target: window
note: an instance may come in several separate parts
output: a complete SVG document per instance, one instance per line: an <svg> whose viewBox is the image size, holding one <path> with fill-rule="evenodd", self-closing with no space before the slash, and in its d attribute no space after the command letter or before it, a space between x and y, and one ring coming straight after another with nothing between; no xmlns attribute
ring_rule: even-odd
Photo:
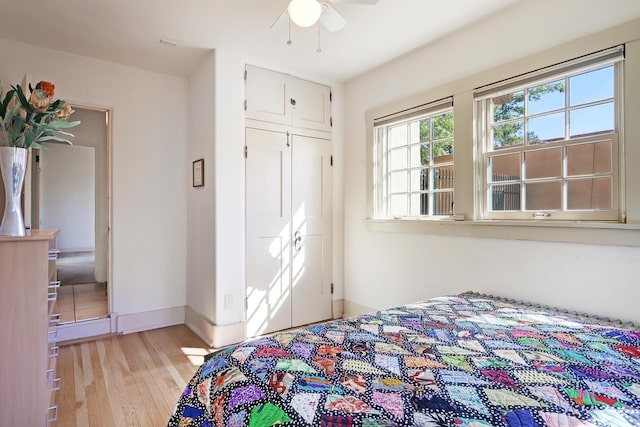
<svg viewBox="0 0 640 427"><path fill-rule="evenodd" d="M453 102L452 97L443 100L374 120L374 168L375 214L379 218L430 217L441 217L453 215L454 167L454 133Z"/></svg>
<svg viewBox="0 0 640 427"><path fill-rule="evenodd" d="M623 51L622 47L600 52L476 90L474 94L478 123L477 144L481 175L479 179L479 217L489 219L619 220L619 169L619 134L622 103L620 99Z"/></svg>

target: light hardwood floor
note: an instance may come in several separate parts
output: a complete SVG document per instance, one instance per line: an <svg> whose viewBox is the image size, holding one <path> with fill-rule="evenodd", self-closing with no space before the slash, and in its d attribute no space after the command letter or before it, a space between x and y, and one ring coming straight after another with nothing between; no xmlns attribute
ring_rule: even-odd
<svg viewBox="0 0 640 427"><path fill-rule="evenodd" d="M60 322L64 323L103 318L108 316L108 312L107 291L105 283L87 283L85 284L65 285L60 287L58 291L58 299L56 303L56 309L60 314Z"/></svg>
<svg viewBox="0 0 640 427"><path fill-rule="evenodd" d="M204 355L214 351L184 325L119 336L110 337L61 347L57 367L58 373L62 380L62 389L55 393L55 402L58 406L58 422L52 425L60 427L75 427L166 426L170 416L181 393L203 360Z"/></svg>

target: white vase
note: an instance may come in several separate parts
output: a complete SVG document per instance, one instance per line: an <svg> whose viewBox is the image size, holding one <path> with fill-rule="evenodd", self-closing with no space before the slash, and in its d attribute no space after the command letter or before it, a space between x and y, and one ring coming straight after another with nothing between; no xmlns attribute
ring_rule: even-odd
<svg viewBox="0 0 640 427"><path fill-rule="evenodd" d="M27 149L14 147L0 147L0 169L4 183L5 191L5 204L4 213L0 227L0 236L25 236L26 232L24 222L21 205L21 195L27 163Z"/></svg>

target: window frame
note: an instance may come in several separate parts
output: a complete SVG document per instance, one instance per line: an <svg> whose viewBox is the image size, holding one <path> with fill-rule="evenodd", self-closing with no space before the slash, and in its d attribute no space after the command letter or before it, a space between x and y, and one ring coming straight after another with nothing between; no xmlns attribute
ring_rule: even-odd
<svg viewBox="0 0 640 427"><path fill-rule="evenodd" d="M474 90L473 105L473 113L476 123L474 131L474 149L477 160L474 169L475 194L474 215L476 220L561 221L597 221L624 222L624 148L622 135L624 112L624 46L618 46L528 73ZM494 148L492 142L492 99L501 95L513 93L560 80L567 82L573 76L608 67L614 66L614 91L612 100L614 104L614 131L595 135L571 137L567 128L564 138L547 144L527 144L525 131L523 137L523 144L512 147ZM572 180L567 173L567 148L576 145L606 141L611 143L611 210L567 209L567 185ZM561 209L522 210L526 195L525 184L537 181L525 178L523 160L526 152L558 148L562 151L561 174L545 181L559 181L561 185ZM491 202L490 197L489 160L497 156L520 153L520 175L519 180L520 210L491 210L487 207ZM574 109L568 102L569 91L565 89L565 105L559 111L565 115L564 126L568 127L568 113ZM526 123L528 119L540 114L522 115L519 119ZM582 178L598 179L599 175L595 173Z"/></svg>
<svg viewBox="0 0 640 427"><path fill-rule="evenodd" d="M408 133L412 123L428 119L432 120L441 115L451 113L455 124L453 97L449 97L377 118L373 120L373 218L377 220L448 220L453 216L454 208L453 204L455 191L455 172L452 179L451 186L443 189L434 188L434 175L437 169L445 166L455 170L455 131L449 137L426 141L411 142L409 133L406 143L397 147L390 148L388 138L389 131L393 128L403 125L407 126ZM429 145L430 155L428 164L413 167L408 160L406 167L390 170L388 159L390 152L401 147L409 153L412 146L419 146L426 143ZM453 139L453 147L452 160L444 162L434 162L433 145L436 141ZM428 190L410 191L410 173L416 170L426 170L429 175ZM407 194L407 215L391 215L389 199L395 194ZM411 215L410 201L413 194L427 195L428 199L428 214ZM439 194L450 194L451 208L449 214L433 214L434 198ZM391 174L404 171L408 174L406 192L392 192L390 182ZM433 121L429 129L433 131Z"/></svg>

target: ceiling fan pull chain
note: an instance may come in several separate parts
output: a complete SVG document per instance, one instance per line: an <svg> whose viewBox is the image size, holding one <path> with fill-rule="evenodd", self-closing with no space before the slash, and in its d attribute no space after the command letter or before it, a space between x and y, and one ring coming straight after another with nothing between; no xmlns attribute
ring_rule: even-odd
<svg viewBox="0 0 640 427"><path fill-rule="evenodd" d="M286 43L289 47L292 43L291 36L291 19L289 15L287 13L288 19L288 39Z"/></svg>
<svg viewBox="0 0 640 427"><path fill-rule="evenodd" d="M319 21L317 25L318 31L317 37L318 41L317 46L316 52L317 50L317 53L321 53L322 51L320 43L320 36L321 28L320 23Z"/></svg>

